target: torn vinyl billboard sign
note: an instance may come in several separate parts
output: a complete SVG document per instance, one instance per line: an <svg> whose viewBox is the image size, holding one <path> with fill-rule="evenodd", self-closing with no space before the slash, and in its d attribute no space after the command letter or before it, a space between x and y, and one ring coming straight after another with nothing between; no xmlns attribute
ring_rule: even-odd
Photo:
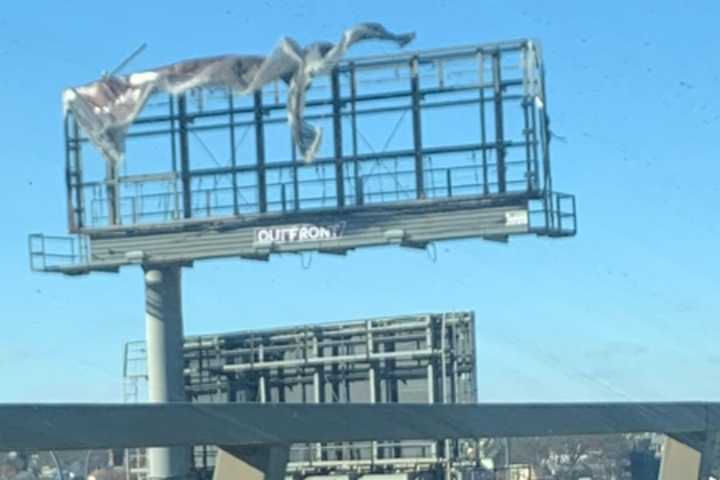
<svg viewBox="0 0 720 480"><path fill-rule="evenodd" d="M363 23L346 30L338 43L318 42L302 47L291 38L284 38L269 56L245 55L228 55L190 60L125 76L109 75L89 84L70 88L63 93L64 112L71 112L92 143L101 151L106 160L114 167L123 159L128 129L140 113L151 94L161 92L177 95L195 88L225 88L236 94L249 94L274 81L284 81L288 86L287 113L293 139L307 163L313 160L320 146L321 132L319 128L305 122L303 118L306 92L314 76L328 72L337 64L352 45L361 41L376 40L394 42L402 48L414 39L414 33L395 34L376 23Z"/></svg>

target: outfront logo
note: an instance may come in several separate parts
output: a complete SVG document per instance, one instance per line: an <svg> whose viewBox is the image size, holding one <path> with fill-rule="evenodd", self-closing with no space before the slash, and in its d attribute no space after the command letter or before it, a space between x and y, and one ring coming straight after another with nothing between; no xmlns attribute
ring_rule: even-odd
<svg viewBox="0 0 720 480"><path fill-rule="evenodd" d="M326 241L341 238L344 232L345 222L341 222L336 224L328 224L324 225L312 224L302 224L283 226L264 227L255 229L254 238L255 244L264 245L309 242Z"/></svg>

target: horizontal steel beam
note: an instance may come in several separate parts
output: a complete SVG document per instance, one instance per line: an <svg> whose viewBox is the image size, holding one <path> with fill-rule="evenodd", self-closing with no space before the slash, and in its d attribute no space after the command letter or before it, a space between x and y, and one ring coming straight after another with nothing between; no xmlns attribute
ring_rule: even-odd
<svg viewBox="0 0 720 480"><path fill-rule="evenodd" d="M284 215L268 214L240 219L230 218L201 223L190 221L139 226L129 230L107 229L90 236L90 257L86 262L44 267L44 271L75 274L142 263L148 265L186 263L203 259L257 256L267 256L274 253L290 253L331 249L346 250L362 247L427 243L435 241L483 237L489 235L517 235L530 233L528 200L508 195L504 198L492 199L470 197L453 201L431 200L420 202L399 202L391 207L387 205L358 208L346 208L344 212L328 211L302 212ZM265 241L259 241L257 232L269 229L298 229L303 225L334 225L337 231L334 237L288 241L264 237Z"/></svg>
<svg viewBox="0 0 720 480"><path fill-rule="evenodd" d="M268 369L298 366L322 365L351 362L368 362L389 359L404 359L419 360L442 355L442 351L434 351L430 349L414 350L395 352L369 353L365 353L350 355L341 355L329 357L314 357L292 360L287 360L231 364L225 365L221 367L222 371L227 372L236 372L260 369Z"/></svg>
<svg viewBox="0 0 720 480"><path fill-rule="evenodd" d="M197 445L254 445L317 442L390 440L438 440L450 438L506 437L653 432L673 434L701 434L720 428L720 403L626 403L428 405L411 404L376 405L230 404L200 404L179 403L163 405L72 404L68 405L0 405L0 450L81 449Z"/></svg>
<svg viewBox="0 0 720 480"><path fill-rule="evenodd" d="M410 51L392 55L378 55L362 57L352 57L340 63L339 67L342 72L351 67L374 67L391 65L397 63L406 63L414 56L419 56L424 60L428 61L447 60L479 53L487 54L496 51L506 52L507 51L516 51L522 48L529 42L534 41L529 39L519 39L507 41L477 45L456 46L456 47L432 49L423 51ZM534 43L539 43L535 39Z"/></svg>

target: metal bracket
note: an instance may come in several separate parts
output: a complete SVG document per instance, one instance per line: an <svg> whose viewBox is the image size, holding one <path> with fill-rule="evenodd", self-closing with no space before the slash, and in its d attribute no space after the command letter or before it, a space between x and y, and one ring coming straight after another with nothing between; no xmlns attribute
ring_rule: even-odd
<svg viewBox="0 0 720 480"><path fill-rule="evenodd" d="M326 254L340 256L345 256L350 249L344 248L340 248L342 249L319 249L317 253Z"/></svg>
<svg viewBox="0 0 720 480"><path fill-rule="evenodd" d="M487 235L482 237L484 240L489 241L503 243L507 244L509 240L509 236L507 235Z"/></svg>
<svg viewBox="0 0 720 480"><path fill-rule="evenodd" d="M430 242L424 241L403 240L400 244L403 247L424 250L426 249L429 243Z"/></svg>

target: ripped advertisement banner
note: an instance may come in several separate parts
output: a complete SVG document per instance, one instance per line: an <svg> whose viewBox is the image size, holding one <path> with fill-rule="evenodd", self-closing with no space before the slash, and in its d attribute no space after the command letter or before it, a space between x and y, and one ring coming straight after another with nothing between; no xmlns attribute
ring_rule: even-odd
<svg viewBox="0 0 720 480"><path fill-rule="evenodd" d="M186 60L169 65L128 75L110 74L90 83L66 89L63 94L64 111L72 113L92 144L96 146L111 165L116 166L123 160L129 127L136 119L153 93L162 92L177 95L196 88L227 89L238 95L245 95L258 91L272 82L282 82L288 85L287 113L293 139L307 163L312 161L318 151L322 137L320 128L304 121L305 97L314 77L331 71L354 44L370 40L390 42L402 47L414 40L414 33L392 33L379 23L361 23L345 31L337 43L321 41L302 46L291 38L283 38L278 46L268 55L224 55Z"/></svg>

